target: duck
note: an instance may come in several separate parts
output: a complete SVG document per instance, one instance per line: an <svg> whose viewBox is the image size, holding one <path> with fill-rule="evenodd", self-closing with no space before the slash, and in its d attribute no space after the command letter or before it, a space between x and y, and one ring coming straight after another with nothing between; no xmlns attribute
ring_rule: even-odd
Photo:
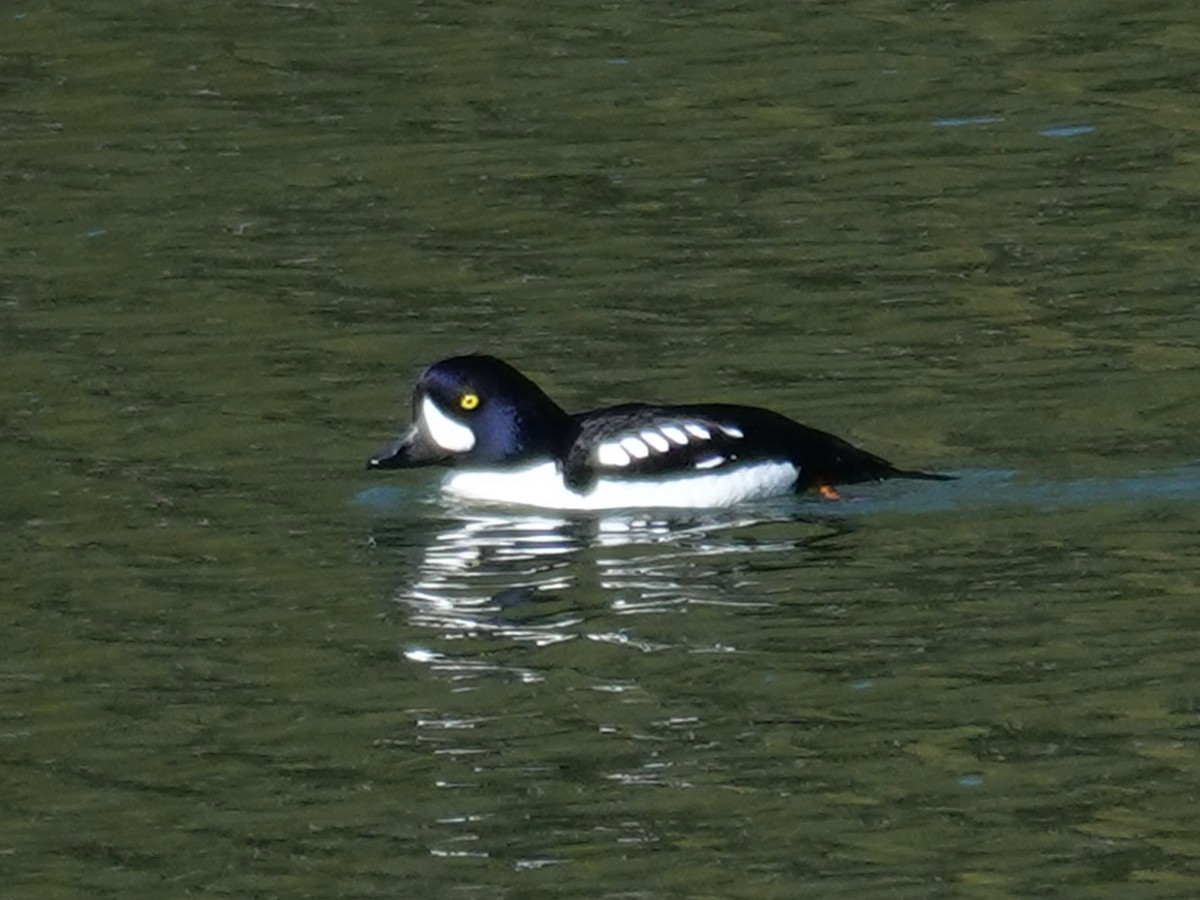
<svg viewBox="0 0 1200 900"><path fill-rule="evenodd" d="M699 509L728 507L769 497L813 491L828 500L840 499L836 486L898 478L947 481L951 476L901 468L843 439L764 408L728 403L662 404L635 402L575 413L567 412L533 381L504 360L482 353L445 358L425 368L412 391L412 424L367 460L368 469L405 469L432 466L449 468L441 486L445 494L464 501L567 511L634 509Z"/></svg>

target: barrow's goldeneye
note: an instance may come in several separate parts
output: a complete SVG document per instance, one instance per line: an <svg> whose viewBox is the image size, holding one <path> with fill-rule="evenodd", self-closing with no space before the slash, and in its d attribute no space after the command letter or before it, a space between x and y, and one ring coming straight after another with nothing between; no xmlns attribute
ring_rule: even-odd
<svg viewBox="0 0 1200 900"><path fill-rule="evenodd" d="M504 361L488 355L465 355L442 360L425 369L413 390L413 424L397 439L368 460L369 468L409 468L436 464L453 467L442 486L446 492L465 499L564 510L722 507L753 499L814 489L826 497L837 498L833 485L898 477L942 480L951 476L904 470L837 437L765 409L731 404L658 405L633 403L573 414L566 412L529 379Z"/></svg>

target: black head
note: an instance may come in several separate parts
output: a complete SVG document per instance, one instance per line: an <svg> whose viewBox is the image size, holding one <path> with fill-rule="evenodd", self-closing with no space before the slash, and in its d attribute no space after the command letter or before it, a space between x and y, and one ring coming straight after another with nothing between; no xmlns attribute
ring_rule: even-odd
<svg viewBox="0 0 1200 900"><path fill-rule="evenodd" d="M441 360L424 371L413 391L412 424L400 437L369 460L369 467L403 468L435 464L488 466L541 457L560 457L573 437L574 421L533 382L502 360L486 355L467 355Z"/></svg>

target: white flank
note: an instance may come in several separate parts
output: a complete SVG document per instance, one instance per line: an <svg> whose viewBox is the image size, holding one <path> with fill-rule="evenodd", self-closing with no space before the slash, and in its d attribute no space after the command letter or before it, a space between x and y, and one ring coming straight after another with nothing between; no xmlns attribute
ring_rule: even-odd
<svg viewBox="0 0 1200 900"><path fill-rule="evenodd" d="M680 428L674 425L668 425L661 428L662 433L671 441L676 444L681 446L686 445L689 441L687 434Z"/></svg>
<svg viewBox="0 0 1200 900"><path fill-rule="evenodd" d="M646 459L650 454L650 450L646 443L636 437L631 436L621 439L620 444L631 456L640 459Z"/></svg>
<svg viewBox="0 0 1200 900"><path fill-rule="evenodd" d="M693 423L687 423L684 427L687 432L692 435L701 440L706 440L710 439L711 435L708 429L701 425Z"/></svg>
<svg viewBox="0 0 1200 900"><path fill-rule="evenodd" d="M467 500L566 510L595 510L641 508L706 508L730 506L746 501L784 494L792 490L799 471L795 465L782 462L764 462L706 474L692 474L661 481L602 478L587 492L578 493L566 488L555 462L542 462L517 470L453 471L442 484L445 492Z"/></svg>
<svg viewBox="0 0 1200 900"><path fill-rule="evenodd" d="M606 442L599 445L596 450L595 456L598 463L605 466L621 467L628 466L632 459L619 442Z"/></svg>
<svg viewBox="0 0 1200 900"><path fill-rule="evenodd" d="M651 429L647 429L640 432L640 438L648 444L652 448L658 452L663 453L667 452L670 448L670 443L666 437L657 431Z"/></svg>
<svg viewBox="0 0 1200 900"><path fill-rule="evenodd" d="M470 451L475 446L475 436L471 428L450 418L429 396L422 398L420 417L422 429L434 443L446 451L460 453Z"/></svg>

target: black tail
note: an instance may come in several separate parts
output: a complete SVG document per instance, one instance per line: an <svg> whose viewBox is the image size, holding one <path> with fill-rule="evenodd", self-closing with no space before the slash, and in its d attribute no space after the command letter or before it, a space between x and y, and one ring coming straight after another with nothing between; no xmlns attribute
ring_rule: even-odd
<svg viewBox="0 0 1200 900"><path fill-rule="evenodd" d="M799 449L794 458L801 472L797 485L798 492L813 487L880 481L892 478L903 478L942 481L953 480L954 476L898 468L887 460L832 434L787 420L793 431L795 444Z"/></svg>
<svg viewBox="0 0 1200 900"><path fill-rule="evenodd" d="M937 473L932 473L914 470L905 470L892 467L891 471L883 477L926 480L937 481L945 481L956 480L957 476Z"/></svg>
<svg viewBox="0 0 1200 900"><path fill-rule="evenodd" d="M899 468L883 458L839 439L834 439L818 446L816 452L810 453L809 458L801 461L801 472L805 471L806 463L809 477L808 486L823 484L831 485L870 482L897 478L942 481L954 480L955 476Z"/></svg>

